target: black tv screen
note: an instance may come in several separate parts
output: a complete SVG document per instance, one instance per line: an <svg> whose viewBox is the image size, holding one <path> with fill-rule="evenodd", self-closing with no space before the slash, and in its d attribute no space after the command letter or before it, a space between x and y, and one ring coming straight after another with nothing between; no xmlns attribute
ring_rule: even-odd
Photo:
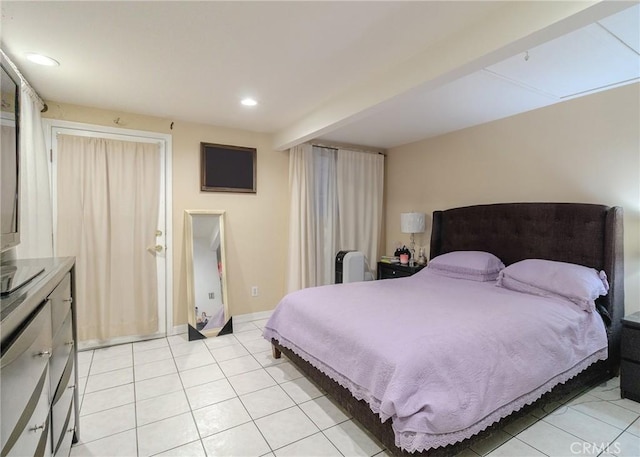
<svg viewBox="0 0 640 457"><path fill-rule="evenodd" d="M256 149L252 148L205 143L201 143L201 191L240 192L256 193Z"/></svg>

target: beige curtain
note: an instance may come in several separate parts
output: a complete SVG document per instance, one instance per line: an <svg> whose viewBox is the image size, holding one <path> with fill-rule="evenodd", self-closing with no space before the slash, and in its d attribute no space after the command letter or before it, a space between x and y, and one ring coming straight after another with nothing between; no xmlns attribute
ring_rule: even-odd
<svg viewBox="0 0 640 457"><path fill-rule="evenodd" d="M155 245L159 206L160 155L158 144L130 142L98 138L58 135L57 142L57 228L56 242L57 256L76 256L78 320L78 336L81 341L107 341L111 338L153 334L158 331L157 277L155 256L148 248Z"/></svg>
<svg viewBox="0 0 640 457"><path fill-rule="evenodd" d="M313 191L314 191L315 217L317 231L316 252L314 256L316 267L316 276L314 285L322 285L333 284L335 280L335 259L339 244L338 223L338 201L336 191L336 149L313 146L314 168L314 175L315 179Z"/></svg>
<svg viewBox="0 0 640 457"><path fill-rule="evenodd" d="M316 267L314 260L316 253L316 221L313 198L314 166L312 146L308 144L301 144L289 150L289 179L290 199L289 242L287 270L287 292L293 291L315 285Z"/></svg>
<svg viewBox="0 0 640 457"><path fill-rule="evenodd" d="M4 191L0 192L0 206L2 226L0 228L3 233L10 233L15 231L17 218L16 193L18 182L15 172L16 168L16 156L13 154L4 153L0 155L0 171L2 171L2 182ZM15 150L16 144L16 133L15 124L12 120L11 125L0 125L0 146L3 151Z"/></svg>
<svg viewBox="0 0 640 457"><path fill-rule="evenodd" d="M341 250L357 250L363 252L367 259L369 272L373 274L378 256L382 219L384 155L326 148L303 144L289 150L290 205L289 242L287 280L287 292L334 282L335 255Z"/></svg>
<svg viewBox="0 0 640 457"><path fill-rule="evenodd" d="M382 225L383 197L384 165L384 156L380 154L339 149L337 155L337 193L339 217L339 240L340 250L356 250L364 253L368 264L369 272L374 275L377 261Z"/></svg>
<svg viewBox="0 0 640 457"><path fill-rule="evenodd" d="M20 144L20 203L20 235L21 241L16 250L16 258L34 258L51 257L53 253L52 235L53 231L52 206L49 176L49 156L45 142L45 138L41 114L41 105L31 90L26 84L22 83L21 88L22 102L20 108L21 120L19 136Z"/></svg>

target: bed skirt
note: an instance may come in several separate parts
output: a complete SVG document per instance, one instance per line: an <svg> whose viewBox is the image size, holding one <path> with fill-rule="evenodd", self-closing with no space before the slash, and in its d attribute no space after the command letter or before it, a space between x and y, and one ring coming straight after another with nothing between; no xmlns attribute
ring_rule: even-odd
<svg viewBox="0 0 640 457"><path fill-rule="evenodd" d="M444 457L454 455L489 436L497 430L538 408L546 406L549 412L583 392L587 389L611 377L606 360L599 360L564 382L559 383L548 392L539 394L529 403L495 422L468 438L451 445L436 447L417 452L411 452L400 448L398 441L391 424L391 419L382 422L378 414L374 412L365 400L355 398L349 390L307 361L291 349L280 344L278 340L272 338L272 344L322 389L334 399L355 419L380 441L391 454L401 456L423 456Z"/></svg>

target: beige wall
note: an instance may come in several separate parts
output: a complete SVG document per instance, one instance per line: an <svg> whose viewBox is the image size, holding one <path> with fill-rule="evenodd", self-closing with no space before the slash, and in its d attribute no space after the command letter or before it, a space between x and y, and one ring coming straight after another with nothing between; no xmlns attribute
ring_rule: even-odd
<svg viewBox="0 0 640 457"><path fill-rule="evenodd" d="M288 216L288 153L275 151L271 147L271 137L264 134L192 123L178 122L170 129L171 120L56 103L48 101L49 110L43 117L115 127L114 119L120 118L120 127L130 129L172 134L173 148L173 222L173 292L174 325L186 323L186 290L185 261L183 249L183 213L185 209L213 209L226 211L226 247L230 313L235 315L272 310L284 294L284 276L287 244ZM205 142L234 145L257 148L257 194L214 193L200 192L199 164L200 142ZM259 286L259 297L251 297L250 286Z"/></svg>
<svg viewBox="0 0 640 457"><path fill-rule="evenodd" d="M624 207L626 314L640 310L640 86L636 83L540 109L505 119L392 149L388 153L386 163L386 252L391 254L397 241L408 244L408 236L399 232L400 213L412 210L431 212L435 210L482 203L532 201L581 202ZM416 238L416 244L429 247L429 226L427 232Z"/></svg>

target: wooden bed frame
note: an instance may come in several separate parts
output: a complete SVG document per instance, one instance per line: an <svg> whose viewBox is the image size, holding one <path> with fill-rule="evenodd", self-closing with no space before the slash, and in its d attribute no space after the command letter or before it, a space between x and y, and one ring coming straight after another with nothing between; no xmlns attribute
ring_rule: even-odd
<svg viewBox="0 0 640 457"><path fill-rule="evenodd" d="M373 435L394 455L417 456L449 456L454 455L536 408L577 394L588 387L616 375L619 369L621 320L624 315L624 284L622 208L599 205L564 203L505 203L457 208L433 212L430 258L452 251L471 250L491 252L508 265L527 258L537 258L574 263L605 271L610 283L608 296L599 298L596 303L606 325L609 344L609 358L596 363L566 383L558 386L535 403L515 412L477 435L453 445L427 450L421 453L409 453L396 447L394 433L389 419L383 423L364 401L356 400L348 391L290 350L279 345L278 340L272 340L275 358L283 353L312 380L324 390Z"/></svg>

